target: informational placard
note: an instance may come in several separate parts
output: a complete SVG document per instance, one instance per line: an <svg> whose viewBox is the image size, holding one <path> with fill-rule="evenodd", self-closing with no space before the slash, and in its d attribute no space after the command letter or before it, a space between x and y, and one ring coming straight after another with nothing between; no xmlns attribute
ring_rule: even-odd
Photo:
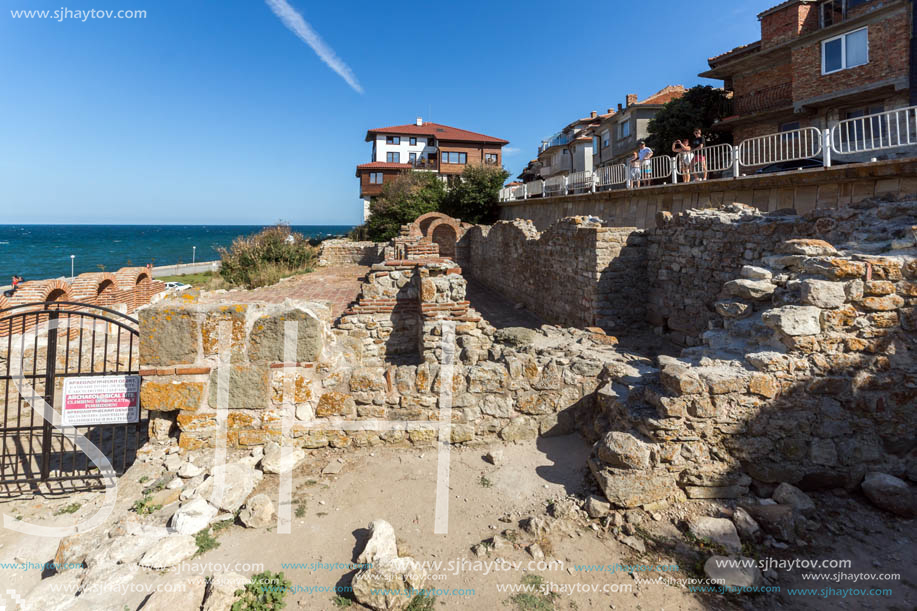
<svg viewBox="0 0 917 611"><path fill-rule="evenodd" d="M139 395L141 378L137 375L107 375L101 376L72 377L64 380L63 395L62 426L77 426L134 423L139 420Z"/></svg>

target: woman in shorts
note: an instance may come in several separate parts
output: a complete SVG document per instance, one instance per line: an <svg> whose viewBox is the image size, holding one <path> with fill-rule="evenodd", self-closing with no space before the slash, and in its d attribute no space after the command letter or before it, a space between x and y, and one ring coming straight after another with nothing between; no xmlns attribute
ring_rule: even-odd
<svg viewBox="0 0 917 611"><path fill-rule="evenodd" d="M703 152L705 141L701 128L695 128L693 137L690 142L690 148L694 153L695 173L699 175L703 171L703 178L696 176L696 180L707 180L708 174L706 155Z"/></svg>

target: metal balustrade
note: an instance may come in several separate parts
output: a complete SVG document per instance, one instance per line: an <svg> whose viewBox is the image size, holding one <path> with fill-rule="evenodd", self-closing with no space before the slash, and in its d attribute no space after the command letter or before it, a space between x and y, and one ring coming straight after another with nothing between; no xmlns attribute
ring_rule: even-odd
<svg viewBox="0 0 917 611"><path fill-rule="evenodd" d="M739 177L741 169L821 157L824 167L832 167L831 154L845 155L892 149L911 146L917 147L917 106L904 108L843 120L828 130L809 127L751 138L736 146L720 144L673 156L658 155L639 165L640 173L631 164L620 164L554 177L500 190L499 201L509 201L537 196L547 197L592 191L597 188L632 188L649 186L655 181L666 179L679 183L688 174L695 176L732 170L733 177Z"/></svg>
<svg viewBox="0 0 917 611"><path fill-rule="evenodd" d="M590 169L585 171L577 172L569 175L567 184L568 190L572 193L592 191L594 187L594 182L593 173Z"/></svg>
<svg viewBox="0 0 917 611"><path fill-rule="evenodd" d="M616 164L616 165L600 167L596 171L596 183L597 187L606 187L625 184L627 181L627 166L624 164Z"/></svg>
<svg viewBox="0 0 917 611"><path fill-rule="evenodd" d="M917 106L909 107L848 119L841 121L831 129L830 139L832 151L837 154L850 154L890 149L905 146L917 146Z"/></svg>
<svg viewBox="0 0 917 611"><path fill-rule="evenodd" d="M712 146L705 147L686 153L679 153L677 157L676 170L679 176L686 176L690 174L694 176L702 176L706 174L725 171L732 168L735 160L734 146L727 144L720 144Z"/></svg>
<svg viewBox="0 0 917 611"><path fill-rule="evenodd" d="M544 195L546 196L567 194L567 176L556 176L546 179L544 182Z"/></svg>
<svg viewBox="0 0 917 611"><path fill-rule="evenodd" d="M741 165L747 167L812 158L822 154L822 132L813 126L799 129L756 137L743 141L738 148L738 158Z"/></svg>

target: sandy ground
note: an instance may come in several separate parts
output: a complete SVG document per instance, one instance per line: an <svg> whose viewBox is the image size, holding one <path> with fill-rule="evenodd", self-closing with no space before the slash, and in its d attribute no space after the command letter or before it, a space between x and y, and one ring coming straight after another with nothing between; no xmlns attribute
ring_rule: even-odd
<svg viewBox="0 0 917 611"><path fill-rule="evenodd" d="M846 583L803 582L800 570L778 572L782 592L741 596L691 593L684 587L662 584L637 584L635 577L656 577L660 574L576 570L577 565L681 564L682 570L667 577L697 576L687 565L695 552L678 530L684 518L694 514L716 515L727 506L716 502L695 501L662 509L653 516L641 511L633 512L647 551L635 552L599 520L564 523L552 530L543 542L554 565L528 565L533 560L524 547L533 538L519 529L519 519L545 515L550 501L571 494L584 496L594 489L584 463L591 447L576 434L505 446L501 463L495 466L482 459L487 447L454 448L450 450L448 534L434 534L437 450L377 448L313 451L293 474L293 504L304 508L292 519L292 533L278 535L276 527L249 530L237 524L219 533L219 547L189 561L182 573L213 575L222 571L218 564L250 576L263 568L284 573L294 587L287 609L336 609L334 586L346 588L355 570L307 566L313 564L354 563L365 542L369 523L380 517L393 525L399 541L399 553L422 561L443 562L443 569L432 568L428 587L439 589L435 609L761 609L914 609L916 581L913 521L895 519L867 505L862 499L826 493L814 495L823 527L808 547L791 549L758 549L759 557L853 559L849 573L895 572L902 575L898 581ZM102 499L95 491L64 496L0 501L0 513L45 525L68 523L93 511ZM28 536L0 529L0 562L47 562L53 558L59 539ZM619 592L575 592L535 598L549 606L526 606L500 586L518 584L531 572L556 587L603 588ZM139 478L159 476L162 466L138 463L122 480L118 497L121 512L140 496ZM892 588L892 597L788 595L787 587ZM505 529L515 529L519 545L477 558L470 548ZM41 571L3 568L3 587L26 593L41 579ZM175 573L142 571L131 579L150 585L174 578ZM277 500L279 477L267 475L257 489ZM143 594L131 594L116 603L132 609L143 604ZM493 570L497 559L519 564L507 570ZM74 503L82 505L74 515L55 513ZM339 474L321 475L328 464L341 466ZM163 520L179 506L174 504L159 511ZM300 563L300 568L283 567L285 563Z"/></svg>

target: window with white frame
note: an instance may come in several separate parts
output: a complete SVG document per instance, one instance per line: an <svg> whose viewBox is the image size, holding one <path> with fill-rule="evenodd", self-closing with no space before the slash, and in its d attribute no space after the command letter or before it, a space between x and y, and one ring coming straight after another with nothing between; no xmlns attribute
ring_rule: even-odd
<svg viewBox="0 0 917 611"><path fill-rule="evenodd" d="M854 67L867 64L869 60L868 55L868 28L864 27L827 40L822 42L822 74L827 74Z"/></svg>

